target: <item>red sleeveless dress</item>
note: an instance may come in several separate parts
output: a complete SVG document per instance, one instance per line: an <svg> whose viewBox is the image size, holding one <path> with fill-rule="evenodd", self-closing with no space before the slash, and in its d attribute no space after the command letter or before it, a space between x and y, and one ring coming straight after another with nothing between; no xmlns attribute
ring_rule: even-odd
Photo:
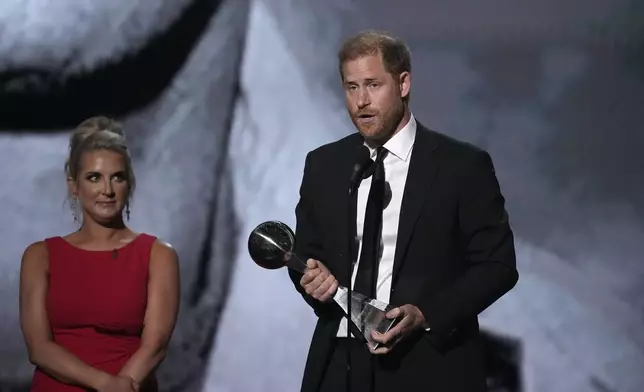
<svg viewBox="0 0 644 392"><path fill-rule="evenodd" d="M116 251L91 251L77 248L60 237L49 238L45 240L49 255L49 285L47 301L47 310L55 342L75 355L86 364L111 374L116 375L139 347L147 301L148 270L151 248L156 238L146 234L139 234L134 240ZM30 391L35 392L68 392L85 391L85 389L61 383L36 367ZM156 391L156 385L151 385L145 391Z"/></svg>

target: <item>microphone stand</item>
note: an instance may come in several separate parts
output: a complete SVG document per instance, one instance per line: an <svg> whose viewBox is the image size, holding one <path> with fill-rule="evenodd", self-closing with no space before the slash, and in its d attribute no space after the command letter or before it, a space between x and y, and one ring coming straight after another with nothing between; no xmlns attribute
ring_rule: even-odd
<svg viewBox="0 0 644 392"><path fill-rule="evenodd" d="M356 242L356 236L353 227L357 226L353 217L353 201L354 195L358 188L358 184L352 184L349 189L348 206L348 227L350 239L349 244L349 261L347 270L348 276L348 281L347 288L348 292L347 311L347 316L346 335L347 341L346 362L347 371L346 376L346 391L351 392L351 322L352 284L352 275L355 258L359 256L357 254L354 258L354 249Z"/></svg>
<svg viewBox="0 0 644 392"><path fill-rule="evenodd" d="M369 149L363 146L357 164L354 165L352 175L349 183L348 198L347 227L350 237L348 249L349 253L349 262L347 266L347 270L348 282L346 286L348 298L347 305L347 315L346 336L347 340L346 365L346 392L351 392L351 329L352 322L351 318L352 290L352 276L354 264L359 256L359 248L354 253L354 248L356 244L357 231L356 224L357 208L354 208L354 197L362 180L362 176L369 164L373 162L370 157ZM356 213L352 214L355 209Z"/></svg>
<svg viewBox="0 0 644 392"><path fill-rule="evenodd" d="M347 304L347 315L346 336L348 344L346 355L347 378L346 381L347 385L346 392L351 392L351 348L352 336L351 332L352 328L351 310L352 298L352 282L353 268L359 256L359 249L355 249L357 242L357 232L355 216L357 215L357 208L354 208L357 196L356 194L361 181L361 175L356 181L352 183L349 189L348 206L348 210L347 219L350 238L349 245L349 261L347 268L348 279L347 290L348 299ZM365 171L363 170L357 173Z"/></svg>

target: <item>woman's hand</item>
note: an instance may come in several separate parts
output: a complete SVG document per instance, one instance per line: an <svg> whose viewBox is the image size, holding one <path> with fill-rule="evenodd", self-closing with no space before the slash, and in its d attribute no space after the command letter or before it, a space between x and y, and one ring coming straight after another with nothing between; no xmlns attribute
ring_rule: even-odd
<svg viewBox="0 0 644 392"><path fill-rule="evenodd" d="M134 380L128 377L124 376L114 376L105 380L101 386L96 390L99 392L138 392L139 386Z"/></svg>

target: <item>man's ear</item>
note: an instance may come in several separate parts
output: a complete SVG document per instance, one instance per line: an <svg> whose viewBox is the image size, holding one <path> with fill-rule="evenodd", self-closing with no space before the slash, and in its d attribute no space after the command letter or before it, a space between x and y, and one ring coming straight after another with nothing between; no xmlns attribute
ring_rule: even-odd
<svg viewBox="0 0 644 392"><path fill-rule="evenodd" d="M409 95L411 87L411 75L409 72L405 71L406 72L402 72L399 76L399 86L400 90L401 98L407 98Z"/></svg>

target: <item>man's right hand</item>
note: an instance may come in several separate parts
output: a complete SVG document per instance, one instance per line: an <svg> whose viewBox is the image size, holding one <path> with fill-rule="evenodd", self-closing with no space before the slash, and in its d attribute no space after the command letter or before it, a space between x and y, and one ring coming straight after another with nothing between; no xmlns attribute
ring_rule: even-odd
<svg viewBox="0 0 644 392"><path fill-rule="evenodd" d="M334 296L338 287L338 281L320 261L313 259L307 259L307 271L300 280L300 284L304 289L307 294L321 302L327 302Z"/></svg>

